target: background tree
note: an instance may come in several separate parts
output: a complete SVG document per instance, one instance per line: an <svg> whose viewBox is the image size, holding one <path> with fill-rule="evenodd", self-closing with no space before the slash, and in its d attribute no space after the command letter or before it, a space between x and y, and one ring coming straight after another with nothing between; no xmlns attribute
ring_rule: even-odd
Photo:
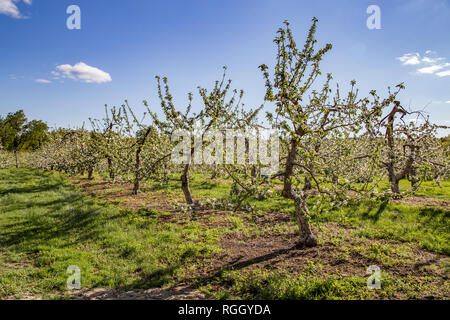
<svg viewBox="0 0 450 320"><path fill-rule="evenodd" d="M147 111L141 119L137 117L129 105L126 100L122 108L122 115L128 135L135 134L130 150L134 158L133 166L134 182L133 193L136 194L140 193L140 184L142 180L151 178L160 175L165 167L165 163L169 161L171 145L167 136L162 133L152 124L145 124L144 120L147 113L151 113L148 102L144 101Z"/></svg>
<svg viewBox="0 0 450 320"><path fill-rule="evenodd" d="M101 153L107 162L107 169L110 181L115 181L118 162L119 152L117 143L120 138L115 129L118 122L117 116L120 116L120 110L118 111L115 106L110 109L105 104L105 117L100 120L90 118L93 133L95 134L94 142L99 153Z"/></svg>
<svg viewBox="0 0 450 320"><path fill-rule="evenodd" d="M399 181L407 178L411 184L410 192L416 191L420 183L434 174L434 179L438 181L448 166L448 161L442 145L437 137L437 130L448 127L431 124L421 111L414 111L408 110L401 105L400 101L396 100L399 93L404 88L403 84L398 84L395 91L388 88L389 96L382 101L375 91L371 92L374 99L373 103L377 111L376 116L372 120L369 131L372 140L378 143L377 149L380 152L377 157L378 165L387 175L389 181L391 193L396 197L402 197ZM416 119L409 119L415 115ZM379 175L385 175L381 171Z"/></svg>
<svg viewBox="0 0 450 320"><path fill-rule="evenodd" d="M0 118L0 137L1 143L4 149L11 152L14 152L15 156L15 164L17 168L19 166L18 159L18 155L19 151L32 151L38 149L42 144L48 140L47 132L49 127L43 122L39 120L32 120L29 123L22 109L14 113L9 113L4 119Z"/></svg>
<svg viewBox="0 0 450 320"><path fill-rule="evenodd" d="M214 86L209 92L206 88L198 87L200 97L202 102L200 112L198 113L191 113L193 94L189 92L188 97L189 101L184 113L177 110L174 104L173 97L169 89L167 78L156 77L158 82L158 92L161 102L161 106L164 116L161 121L155 113L151 113L155 123L161 131L170 136L177 131L183 131L197 137L191 145L187 160L183 167L183 171L180 178L182 188L187 204L191 205L194 203L190 188L190 174L193 163L194 155L197 141L204 141L205 136L210 132L214 130L222 130L233 127L242 120L240 120L242 115L250 115L254 118L259 110L244 112L244 105L241 101L244 93L242 90L231 89L231 79L226 80L226 66L224 70L221 80L216 80Z"/></svg>

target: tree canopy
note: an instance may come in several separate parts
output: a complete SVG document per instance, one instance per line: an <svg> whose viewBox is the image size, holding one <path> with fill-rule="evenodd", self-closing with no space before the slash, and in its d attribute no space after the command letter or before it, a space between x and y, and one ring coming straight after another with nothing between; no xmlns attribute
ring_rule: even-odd
<svg viewBox="0 0 450 320"><path fill-rule="evenodd" d="M28 121L23 110L20 110L14 113L10 113L4 118L0 117L0 141L4 150L15 152L16 154L16 166L18 166L17 159L17 152L22 151L35 151L45 143L48 139L48 128L47 124L40 120L36 120Z"/></svg>

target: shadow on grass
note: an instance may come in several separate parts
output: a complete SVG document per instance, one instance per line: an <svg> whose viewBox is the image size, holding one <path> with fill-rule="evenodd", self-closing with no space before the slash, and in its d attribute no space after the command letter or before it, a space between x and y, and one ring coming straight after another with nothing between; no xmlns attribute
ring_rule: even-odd
<svg viewBox="0 0 450 320"><path fill-rule="evenodd" d="M274 251L260 256L247 259L242 261L243 256L238 257L233 260L212 273L205 276L199 277L195 279L196 284L199 286L205 285L222 277L225 271L234 271L243 269L262 262L267 262L276 258L282 255L287 255L285 259L289 259L293 257L303 256L310 252L306 249L302 248L297 245L295 245L290 248L286 248L280 249ZM272 265L276 263L275 261L272 263L268 263L268 265Z"/></svg>
<svg viewBox="0 0 450 320"><path fill-rule="evenodd" d="M26 220L6 225L7 231L0 233L0 246L5 247L24 243L28 243L42 240L42 244L51 239L66 238L69 236L73 237L75 241L80 241L98 238L101 232L100 228L102 223L97 217L101 208L97 208L94 210L81 210L82 204L70 209L67 209L60 213L53 212L49 213L47 217L38 216L34 217L30 217Z"/></svg>
<svg viewBox="0 0 450 320"><path fill-rule="evenodd" d="M30 195L22 200L13 199L7 199L2 203L1 214L5 216L0 232L0 248L18 244L42 241L42 245L49 239L75 239L79 241L98 237L106 219L102 207L95 205L93 200L76 191L74 187L67 185L62 178L56 176L52 173L30 169L17 169L7 173L1 172L0 177L4 181L0 187L0 195L13 194ZM27 182L33 181L33 185L20 187L17 182L24 177ZM119 215L106 217L111 220ZM57 189L60 193L51 193Z"/></svg>
<svg viewBox="0 0 450 320"><path fill-rule="evenodd" d="M419 216L425 219L421 222L427 225L432 225L436 227L443 227L449 234L450 232L450 225L449 221L450 217L450 211L440 208L432 208L426 207L428 208L421 208L419 212Z"/></svg>
<svg viewBox="0 0 450 320"><path fill-rule="evenodd" d="M35 186L14 187L1 190L0 192L0 196L10 194L22 194L37 193L55 190L60 188L63 184L61 181L60 183L46 184Z"/></svg>
<svg viewBox="0 0 450 320"><path fill-rule="evenodd" d="M376 208L376 205L369 206L368 210L366 211L362 214L362 218L366 220L370 220L373 222L377 222L379 219L381 215L386 209L389 203L389 201L383 201L378 207L377 211L373 214L371 214L372 210Z"/></svg>

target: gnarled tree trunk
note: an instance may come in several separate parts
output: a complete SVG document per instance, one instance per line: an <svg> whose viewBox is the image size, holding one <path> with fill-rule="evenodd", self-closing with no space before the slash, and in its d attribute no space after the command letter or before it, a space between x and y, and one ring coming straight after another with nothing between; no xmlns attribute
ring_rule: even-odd
<svg viewBox="0 0 450 320"><path fill-rule="evenodd" d="M140 157L141 151L141 146L139 146L136 152L135 174L134 186L133 190L133 194L137 195L137 194L141 192L140 189L140 184L141 176L140 178L141 165L141 161Z"/></svg>
<svg viewBox="0 0 450 320"><path fill-rule="evenodd" d="M282 193L283 197L292 199L293 197L292 182L291 178L293 174L296 157L297 151L297 146L298 144L297 140L293 139L291 141L291 147L287 156L285 170L283 178L283 188Z"/></svg>
<svg viewBox="0 0 450 320"><path fill-rule="evenodd" d="M310 223L309 224L310 214L306 202L307 196L302 191L300 195L295 194L295 213L297 221L299 228L300 237L299 238L299 245L310 247L317 245L317 239L312 230Z"/></svg>
<svg viewBox="0 0 450 320"><path fill-rule="evenodd" d="M88 179L92 179L93 177L93 171L94 171L93 167L90 167L88 170Z"/></svg>
<svg viewBox="0 0 450 320"><path fill-rule="evenodd" d="M181 185L187 204L193 204L193 201L190 189L189 179L190 171L190 163L187 163L184 168L183 173L181 176L181 181L182 185Z"/></svg>
<svg viewBox="0 0 450 320"><path fill-rule="evenodd" d="M217 176L218 167L217 162L215 165L214 163L212 170L211 179L215 179Z"/></svg>
<svg viewBox="0 0 450 320"><path fill-rule="evenodd" d="M18 151L16 151L18 150L14 151L15 155L15 164L16 168L19 168L18 159Z"/></svg>
<svg viewBox="0 0 450 320"><path fill-rule="evenodd" d="M111 157L108 157L107 159L109 175L110 179L114 181L115 177L112 161Z"/></svg>
<svg viewBox="0 0 450 320"><path fill-rule="evenodd" d="M304 179L305 182L303 188L304 191L307 191L312 189L312 185L310 180L306 175Z"/></svg>

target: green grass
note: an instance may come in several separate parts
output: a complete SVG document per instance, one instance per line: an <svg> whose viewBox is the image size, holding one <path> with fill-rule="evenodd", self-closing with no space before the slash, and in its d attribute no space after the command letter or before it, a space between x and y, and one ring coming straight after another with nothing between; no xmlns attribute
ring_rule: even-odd
<svg viewBox="0 0 450 320"><path fill-rule="evenodd" d="M226 270L205 284L203 279L191 279L203 261L207 265L220 249L219 242L221 234L234 233L253 239L270 235L292 234L297 228L294 219L261 225L256 220L271 212L284 213L288 216L293 214L292 202L276 194L264 200L250 200L257 212L231 214L219 210L207 218L212 224L224 222L221 227L209 227L179 211L180 217L167 222L172 213L142 208L136 211L120 208L103 200L87 196L69 183L64 175L33 169L2 169L0 173L0 298L33 296L64 298L66 293L67 267L76 264L81 270L82 288L100 287L122 289L148 288L158 286L168 286L183 282L199 283L207 294L218 299L234 298L239 299L358 299L387 298L397 296L399 292L411 298L417 297L419 290L442 291L436 284L436 279L426 280L411 275L401 278L385 273L382 291L373 292L365 287L366 276L360 275L325 274L321 261L303 265L302 272L289 272L281 268L254 270ZM311 210L311 221L319 236L319 247L324 242L338 249L329 255L342 264L356 255L381 266L383 270L415 263L414 248L418 247L433 253L450 254L450 212L444 208L411 206L371 200L338 208L327 202L315 207L316 197L308 199ZM191 186L194 199L227 199L231 184L224 182L209 181L209 175L195 172L192 176ZM450 182L442 181L443 189L431 182L422 183L417 195L441 199L450 199ZM164 190L174 197L182 197L179 181L174 179L164 186L150 181L144 190ZM337 231L328 227L333 224L348 227ZM424 267L442 269L439 264ZM404 187L408 187L408 181L401 181Z"/></svg>
<svg viewBox="0 0 450 320"><path fill-rule="evenodd" d="M207 230L194 222L181 226L171 223L159 223L158 212L151 212L144 215L102 204L74 189L61 175L32 169L9 169L0 171L0 297L21 297L32 294L46 296L51 293L65 290L68 275L66 271L68 266L77 265L81 270L81 279L83 288L96 287L121 288L144 288L167 285L182 280L185 274L199 258L203 258L218 250L216 234L214 230Z"/></svg>
<svg viewBox="0 0 450 320"><path fill-rule="evenodd" d="M359 227L358 235L372 239L381 239L412 242L417 243L420 247L433 252L450 254L450 212L444 208L412 206L368 200L360 204L351 204L341 208L337 208L326 203L317 208L313 205L318 201L315 197L310 197L308 201L311 209L312 222L315 226L325 222L337 222L343 225L351 225ZM232 183L219 183L208 181L208 174L194 173L192 177L191 187L193 196L198 199L226 199ZM261 200L252 199L250 202L261 215L267 212L283 212L292 215L294 211L292 201L283 198L274 191L274 196ZM442 189L433 181L427 181L422 183L416 195L439 199L450 199L450 181L441 181ZM169 191L181 195L180 184L175 178L169 182L167 187ZM406 188L410 185L406 179L400 183L402 188ZM154 188L155 183L149 183Z"/></svg>
<svg viewBox="0 0 450 320"><path fill-rule="evenodd" d="M231 188L231 181L227 182L226 181L216 182L210 180L210 173L192 172L190 181L192 194L195 199L229 199L229 192ZM280 196L276 196L277 191L272 189L274 196L261 200L251 199L250 203L254 206L256 210L265 211L273 211L292 212L293 210L291 201ZM415 193L416 196L447 200L450 199L450 181L443 180L440 187L433 181L426 181L422 182L419 188ZM151 190L164 190L170 193L178 195L182 198L181 184L179 178L179 174L173 174L167 184L162 184L156 181L149 181L147 182ZM410 189L410 182L406 180L400 180L400 188L404 191ZM379 190L387 190L389 185L387 181L381 181ZM311 204L315 201L313 197L309 200ZM223 177L217 177L217 179L223 179ZM281 186L283 182L278 182Z"/></svg>
<svg viewBox="0 0 450 320"><path fill-rule="evenodd" d="M205 291L211 290L210 293L215 295L219 299L261 299L265 300L288 299L317 300L322 299L366 299L375 296L374 292L366 289L366 278L356 276L346 277L335 276L327 278L320 277L313 273L309 273L293 275L284 270L273 271L267 270L256 270L243 274L233 271L225 272L221 279L228 282L229 288L214 293L210 288L214 286L205 287ZM385 278L383 292L386 293L390 284L388 278Z"/></svg>
<svg viewBox="0 0 450 320"><path fill-rule="evenodd" d="M361 228L357 235L373 239L382 239L416 243L422 248L432 252L450 254L450 211L439 208L426 208L414 206L409 206L397 204L384 206L383 203L377 205L364 208L361 206L356 209L348 210L347 214L350 218L354 218L356 222Z"/></svg>

